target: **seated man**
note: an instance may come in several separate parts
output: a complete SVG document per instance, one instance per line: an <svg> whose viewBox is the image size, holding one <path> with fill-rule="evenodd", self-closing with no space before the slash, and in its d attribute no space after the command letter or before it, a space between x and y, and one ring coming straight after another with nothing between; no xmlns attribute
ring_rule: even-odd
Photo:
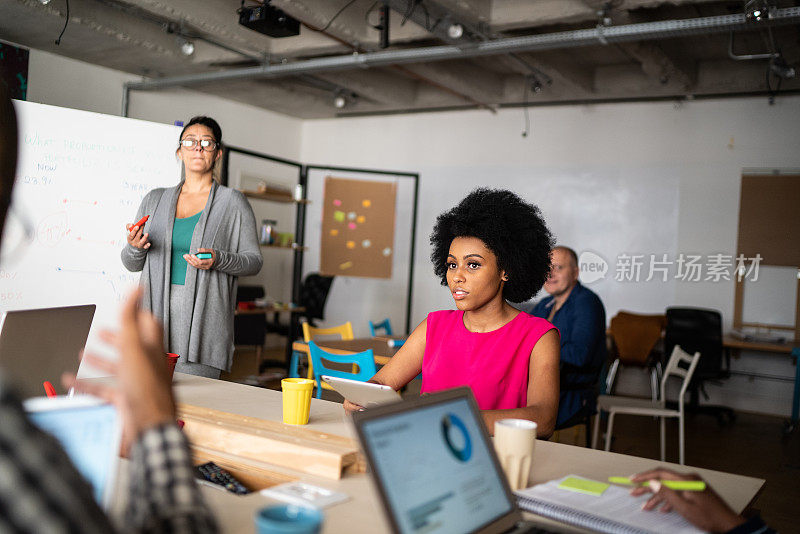
<svg viewBox="0 0 800 534"><path fill-rule="evenodd" d="M580 423L584 415L596 413L596 399L595 386L606 357L605 331L606 323L604 307L598 296L578 282L579 269L577 255L571 248L557 245L551 252L551 272L543 288L551 295L535 305L529 314L546 319L557 327L561 335L560 372L560 397L556 428L566 428Z"/></svg>

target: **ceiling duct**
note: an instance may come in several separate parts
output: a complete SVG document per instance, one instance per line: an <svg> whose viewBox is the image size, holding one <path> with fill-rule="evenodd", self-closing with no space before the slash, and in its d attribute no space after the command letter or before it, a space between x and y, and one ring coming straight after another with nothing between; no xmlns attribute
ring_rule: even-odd
<svg viewBox="0 0 800 534"><path fill-rule="evenodd" d="M219 72L178 76L124 84L126 89L144 90L228 80L261 78L270 79L306 74L436 61L454 60L511 53L582 47L604 43L620 43L691 36L733 31L744 31L773 26L793 24L800 22L800 6L773 10L769 19L756 23L751 22L742 14L665 21L596 28L503 39L474 43L467 49L449 45L401 50L382 51L312 59L277 65L270 65Z"/></svg>

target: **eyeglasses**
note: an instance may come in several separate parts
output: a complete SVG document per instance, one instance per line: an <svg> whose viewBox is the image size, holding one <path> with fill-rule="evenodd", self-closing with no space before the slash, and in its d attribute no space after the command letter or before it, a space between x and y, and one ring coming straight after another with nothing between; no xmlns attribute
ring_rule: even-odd
<svg viewBox="0 0 800 534"><path fill-rule="evenodd" d="M218 145L216 141L208 139L203 139L199 140L192 138L187 138L180 141L180 145L184 148L189 149L193 149L199 144L202 150L209 151L215 151Z"/></svg>

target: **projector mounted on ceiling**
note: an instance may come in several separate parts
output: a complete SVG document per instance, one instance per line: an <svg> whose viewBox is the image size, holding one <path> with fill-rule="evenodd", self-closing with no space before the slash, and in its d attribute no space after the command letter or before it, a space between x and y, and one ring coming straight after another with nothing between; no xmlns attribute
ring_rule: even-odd
<svg viewBox="0 0 800 534"><path fill-rule="evenodd" d="M250 29L274 38L286 37L299 35L300 27L300 22L279 9L270 5L268 0L261 5L253 7L243 7L238 11L240 24Z"/></svg>

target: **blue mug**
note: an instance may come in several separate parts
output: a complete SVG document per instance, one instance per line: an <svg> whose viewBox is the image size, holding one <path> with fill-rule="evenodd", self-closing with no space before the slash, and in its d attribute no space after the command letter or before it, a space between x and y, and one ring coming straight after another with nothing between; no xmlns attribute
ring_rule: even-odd
<svg viewBox="0 0 800 534"><path fill-rule="evenodd" d="M315 508L286 504L282 505L274 505L263 508L256 513L255 520L257 534L318 534L321 530L323 515L321 511Z"/></svg>

